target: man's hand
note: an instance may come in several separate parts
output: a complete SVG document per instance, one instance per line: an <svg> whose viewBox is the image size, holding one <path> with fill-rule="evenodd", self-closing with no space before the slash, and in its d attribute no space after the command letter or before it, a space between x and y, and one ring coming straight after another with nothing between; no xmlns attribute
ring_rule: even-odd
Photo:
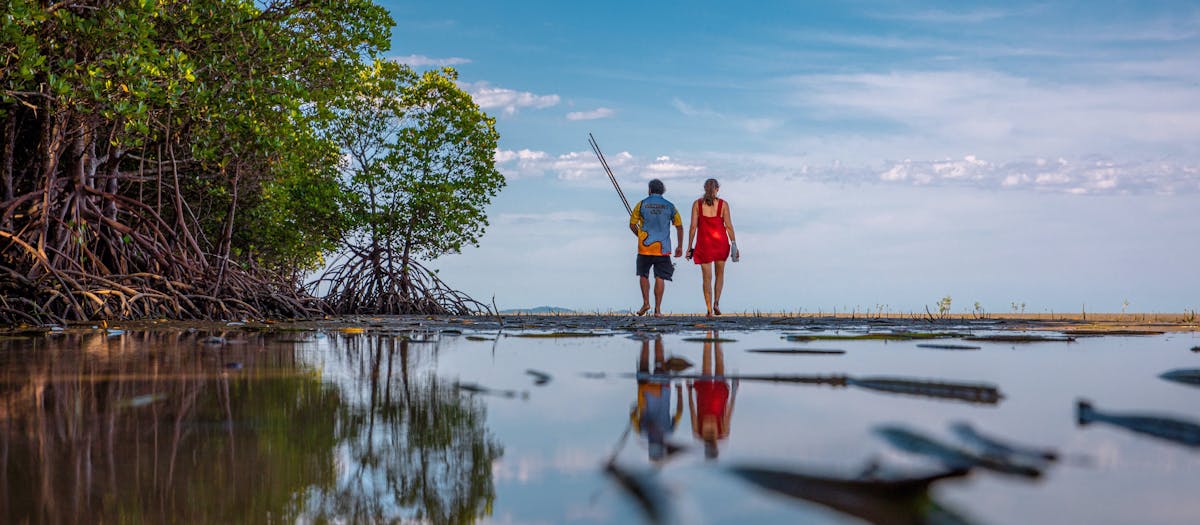
<svg viewBox="0 0 1200 525"><path fill-rule="evenodd" d="M683 251L682 246L678 246L675 251L674 253L674 257L677 258L682 257L683 253Z"/></svg>

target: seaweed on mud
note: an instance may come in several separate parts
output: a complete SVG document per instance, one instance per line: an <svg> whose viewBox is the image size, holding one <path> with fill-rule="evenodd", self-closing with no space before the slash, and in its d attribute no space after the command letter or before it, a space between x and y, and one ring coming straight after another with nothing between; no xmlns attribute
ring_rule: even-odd
<svg viewBox="0 0 1200 525"><path fill-rule="evenodd" d="M770 354L783 354L806 355L838 355L845 354L846 350L834 349L807 349L785 348L764 348L760 349L750 349L746 352Z"/></svg>
<svg viewBox="0 0 1200 525"><path fill-rule="evenodd" d="M1062 333L1067 336L1139 336L1162 335L1166 332L1161 331L1145 330L1115 329L1074 329L1070 330L1064 330Z"/></svg>
<svg viewBox="0 0 1200 525"><path fill-rule="evenodd" d="M995 335L972 336L962 338L967 341L990 342L1017 343L1050 342L1071 342L1075 341L1075 337L1065 336L1051 336L1039 335L1017 334L993 334Z"/></svg>
<svg viewBox="0 0 1200 525"><path fill-rule="evenodd" d="M804 334L792 334L784 335L783 338L789 341L802 342L821 340L826 341L882 340L887 341L893 340L897 341L939 339L964 337L966 334L947 332L882 332L865 334L843 335L817 334L810 335Z"/></svg>
<svg viewBox="0 0 1200 525"><path fill-rule="evenodd" d="M978 350L982 347L969 345L945 344L922 343L915 346L923 348L950 350Z"/></svg>
<svg viewBox="0 0 1200 525"><path fill-rule="evenodd" d="M507 334L511 337L532 338L574 338L597 337L606 337L615 335L611 333L593 332L540 332L538 333L527 333Z"/></svg>

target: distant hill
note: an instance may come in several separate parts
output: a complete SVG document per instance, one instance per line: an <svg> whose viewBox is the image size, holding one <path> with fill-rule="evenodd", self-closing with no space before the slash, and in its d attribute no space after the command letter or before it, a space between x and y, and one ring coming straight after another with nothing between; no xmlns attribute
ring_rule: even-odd
<svg viewBox="0 0 1200 525"><path fill-rule="evenodd" d="M500 310L499 314L552 314L575 313L574 310L553 306L537 306L539 307L528 308L506 309Z"/></svg>

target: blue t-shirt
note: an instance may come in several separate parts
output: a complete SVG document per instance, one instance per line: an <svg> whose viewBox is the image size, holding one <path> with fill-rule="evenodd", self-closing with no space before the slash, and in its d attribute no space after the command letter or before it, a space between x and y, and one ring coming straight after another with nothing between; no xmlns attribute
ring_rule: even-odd
<svg viewBox="0 0 1200 525"><path fill-rule="evenodd" d="M671 255L672 247L670 234L671 226L682 226L681 216L674 205L658 194L651 194L636 205L630 218L630 224L639 227L638 236L639 240L638 253L648 255Z"/></svg>

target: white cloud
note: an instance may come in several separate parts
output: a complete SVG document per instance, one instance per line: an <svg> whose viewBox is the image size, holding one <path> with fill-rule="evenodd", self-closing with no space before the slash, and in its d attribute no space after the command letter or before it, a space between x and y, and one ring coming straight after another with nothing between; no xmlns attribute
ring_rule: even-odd
<svg viewBox="0 0 1200 525"><path fill-rule="evenodd" d="M601 107L594 110L578 112L571 112L566 115L567 119L572 121L601 119L613 116L615 112L609 108Z"/></svg>
<svg viewBox="0 0 1200 525"><path fill-rule="evenodd" d="M1039 192L1099 195L1128 194L1200 194L1200 163L1169 162L1160 160L1125 160L1096 156L1029 157L1004 160L995 160L969 154L954 158L918 159L872 163L815 162L801 155L753 154L709 154L682 160L665 154L649 159L623 151L606 158L619 181L658 179L699 180L712 176L752 184L781 177L791 180L861 186L872 185L950 186L986 190L1022 190ZM554 155L543 151L523 150L497 150L495 158L499 169L510 179L547 176L566 182L603 186L609 185L608 177L591 151L580 151Z"/></svg>
<svg viewBox="0 0 1200 525"><path fill-rule="evenodd" d="M910 183L916 185L954 185L980 188L1023 189L1074 194L1136 194L1147 193L1168 194L1200 192L1200 166L1178 165L1152 161L1136 162L1121 162L1096 158L1072 160L1059 158L1052 161L1042 158L1030 161L990 162L969 155L961 159L948 159L929 161L907 160L895 163L880 172L878 176L879 181L894 183Z"/></svg>
<svg viewBox="0 0 1200 525"><path fill-rule="evenodd" d="M393 61L405 64L414 67L437 66L450 66L471 63L470 59L459 57L450 57L440 58L414 54L405 56L393 57Z"/></svg>
<svg viewBox="0 0 1200 525"><path fill-rule="evenodd" d="M499 109L508 115L515 114L519 109L526 108L542 109L559 104L560 98L557 94L539 95L529 92L523 92L505 88L495 87L484 81L472 83L462 83L463 87L470 93L477 104L484 109Z"/></svg>
<svg viewBox="0 0 1200 525"><path fill-rule="evenodd" d="M669 156L659 156L651 163L644 166L644 171L649 177L658 178L674 178L694 176L705 171L705 165L687 164L674 161Z"/></svg>

